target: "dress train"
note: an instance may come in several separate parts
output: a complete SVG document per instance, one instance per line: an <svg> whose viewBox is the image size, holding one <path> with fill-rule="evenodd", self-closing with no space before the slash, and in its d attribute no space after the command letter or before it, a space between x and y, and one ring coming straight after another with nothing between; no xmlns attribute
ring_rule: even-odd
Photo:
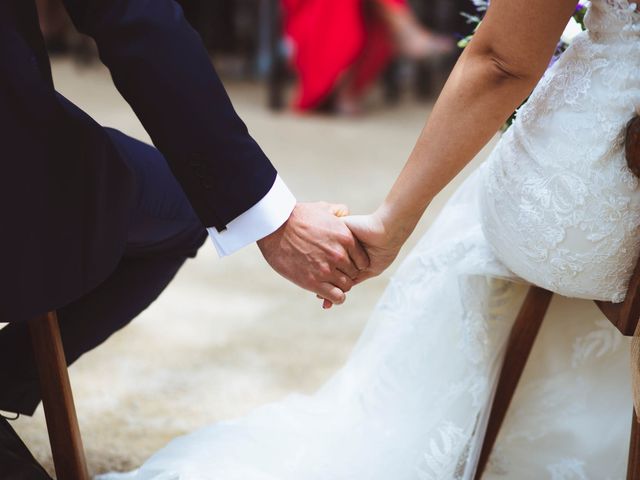
<svg viewBox="0 0 640 480"><path fill-rule="evenodd" d="M101 480L357 480L444 480L473 478L484 426L509 331L527 287L502 265L485 239L479 219L480 172L475 172L458 190L428 232L397 271L346 364L315 396L296 395L263 407L242 418L209 426L170 442L134 473L104 475ZM485 479L624 479L631 398L628 382L628 344L606 320L585 323L580 315L566 317L550 315L544 325L494 451ZM569 300L584 310L586 300Z"/></svg>

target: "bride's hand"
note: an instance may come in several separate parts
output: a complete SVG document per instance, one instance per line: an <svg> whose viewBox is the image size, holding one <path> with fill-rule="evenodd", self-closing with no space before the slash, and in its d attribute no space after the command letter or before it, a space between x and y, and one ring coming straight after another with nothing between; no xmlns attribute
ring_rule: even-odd
<svg viewBox="0 0 640 480"><path fill-rule="evenodd" d="M412 229L405 228L400 225L393 227L383 221L382 208L372 214L349 216L347 211L335 213L341 218L364 249L369 258L369 267L361 271L353 284L357 284L380 274L394 261ZM327 309L332 307L332 302L319 296L323 301L323 308ZM386 214L388 221L390 215Z"/></svg>
<svg viewBox="0 0 640 480"><path fill-rule="evenodd" d="M358 276L355 280L354 284L358 284L383 272L395 259L404 241L397 238L385 225L380 214L376 213L368 215L360 215L348 216L348 211L336 213L345 223L352 233L360 243L369 257L370 265L365 270L361 270ZM323 308L327 309L332 307L333 303L320 296L317 297L323 300Z"/></svg>
<svg viewBox="0 0 640 480"><path fill-rule="evenodd" d="M377 212L369 215L357 215L344 217L343 220L348 227L364 248L369 257L370 263L369 267L361 272L358 276L355 283L360 283L367 279L377 276L381 273L393 262L404 242L397 238L384 224L381 217Z"/></svg>

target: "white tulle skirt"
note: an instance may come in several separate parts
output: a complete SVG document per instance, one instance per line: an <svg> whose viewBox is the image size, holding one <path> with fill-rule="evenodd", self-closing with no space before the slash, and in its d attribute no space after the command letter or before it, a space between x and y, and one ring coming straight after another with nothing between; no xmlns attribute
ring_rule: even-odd
<svg viewBox="0 0 640 480"><path fill-rule="evenodd" d="M527 287L498 261L483 235L478 208L480 177L477 171L461 186L429 231L397 271L345 366L313 396L292 396L241 418L212 425L172 441L133 473L105 475L100 479L170 480L437 480L472 479L491 399L509 330ZM544 324L486 472L485 479L615 480L624 478L632 401L628 379L628 344L605 319L594 322L582 316L590 301L557 298L554 302L575 315L550 315Z"/></svg>

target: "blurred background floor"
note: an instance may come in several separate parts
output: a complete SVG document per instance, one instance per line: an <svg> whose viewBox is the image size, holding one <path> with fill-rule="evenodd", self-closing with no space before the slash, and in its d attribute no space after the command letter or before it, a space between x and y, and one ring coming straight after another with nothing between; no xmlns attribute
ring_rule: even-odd
<svg viewBox="0 0 640 480"><path fill-rule="evenodd" d="M287 283L269 269L254 244L229 258L218 260L212 245L208 242L195 260L188 262L168 289L153 306L98 349L84 356L69 370L91 473L134 468L171 438L217 420L235 417L258 405L279 399L292 392L314 392L345 360L389 278L390 272L353 290L344 306L323 312L314 296ZM270 113L265 107L265 90L259 83L225 82L236 108L300 201L324 200L349 204L354 213L367 213L379 204L402 166L428 114L431 105L406 100L393 108L382 108L374 94L368 115L355 119ZM53 63L56 88L105 125L116 127L133 136L148 141L148 136L113 86L108 71L101 66L80 67L63 57ZM20 418L15 426L39 460L52 469L41 406L34 418ZM486 156L486 149L433 204L401 256L405 256L459 181Z"/></svg>

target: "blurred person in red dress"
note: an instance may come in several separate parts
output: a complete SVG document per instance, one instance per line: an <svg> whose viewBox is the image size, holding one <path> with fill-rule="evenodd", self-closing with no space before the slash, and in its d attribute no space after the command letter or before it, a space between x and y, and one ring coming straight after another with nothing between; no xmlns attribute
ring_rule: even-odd
<svg viewBox="0 0 640 480"><path fill-rule="evenodd" d="M304 111L331 108L338 114L358 114L363 96L393 56L397 54L414 59L421 59L448 53L454 49L454 42L452 38L434 33L423 27L409 8L406 0L282 0L284 15L284 26L285 34L292 47L292 64L298 75L299 85L293 108Z"/></svg>

